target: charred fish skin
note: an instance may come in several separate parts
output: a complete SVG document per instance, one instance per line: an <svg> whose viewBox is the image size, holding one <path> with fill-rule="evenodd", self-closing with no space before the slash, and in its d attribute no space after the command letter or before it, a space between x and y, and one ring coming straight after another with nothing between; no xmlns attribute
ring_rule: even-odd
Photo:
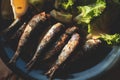
<svg viewBox="0 0 120 80"><path fill-rule="evenodd" d="M55 53L59 52L63 46L64 46L66 41L68 37L66 34L64 34L60 37L59 41L56 42L54 47L48 52L45 54L47 54L44 59L44 60L48 60L49 59L54 55L55 55Z"/></svg>
<svg viewBox="0 0 120 80"><path fill-rule="evenodd" d="M27 24L25 21L23 24L16 32L10 39L11 40L20 38L20 37L24 31L25 28Z"/></svg>
<svg viewBox="0 0 120 80"><path fill-rule="evenodd" d="M59 56L58 57L57 61L55 63L50 70L46 73L45 73L50 79L53 78L54 75L57 70L60 66L60 65L64 63L72 53L79 44L80 36L78 33L74 33L71 38L62 50Z"/></svg>
<svg viewBox="0 0 120 80"><path fill-rule="evenodd" d="M21 21L22 24L21 25L14 33L14 34L10 36L11 37L7 39L7 41L20 38L20 37L24 31L25 27L27 26L28 22L31 23L29 22L31 19L35 14L36 13L38 13L30 7L29 6L27 13L26 11L25 15L22 16L20 21ZM33 12L31 12L32 9ZM14 26L15 26L15 25L14 24ZM9 30L10 32L10 29Z"/></svg>
<svg viewBox="0 0 120 80"><path fill-rule="evenodd" d="M79 30L79 28L75 26L68 28L65 32L65 34L70 35L71 35Z"/></svg>
<svg viewBox="0 0 120 80"><path fill-rule="evenodd" d="M38 45L37 49L33 57L27 65L28 69L29 70L33 65L39 57L40 56L42 52L45 48L52 40L55 36L56 34L57 36L57 32L58 34L61 30L62 29L64 28L64 25L60 23L57 23L53 25L50 29L45 35Z"/></svg>
<svg viewBox="0 0 120 80"><path fill-rule="evenodd" d="M44 60L48 60L49 59L57 53L63 48L65 44L68 40L69 38L73 33L78 31L78 27L74 26L72 27L71 27L67 29L66 29L65 33L61 35L59 39L54 45L51 50L47 52L45 58L44 56Z"/></svg>
<svg viewBox="0 0 120 80"><path fill-rule="evenodd" d="M39 14L34 16L28 23L28 25L26 26L24 31L20 38L17 49L11 60L10 59L9 63L15 63L20 53L21 49L27 41L27 40L30 35L31 31L33 31L35 27L37 27L38 24L43 23L48 20L47 14L44 12L43 12Z"/></svg>

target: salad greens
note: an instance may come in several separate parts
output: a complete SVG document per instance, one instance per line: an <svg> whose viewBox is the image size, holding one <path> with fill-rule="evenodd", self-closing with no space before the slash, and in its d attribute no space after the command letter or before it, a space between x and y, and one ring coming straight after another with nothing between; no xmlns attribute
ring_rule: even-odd
<svg viewBox="0 0 120 80"><path fill-rule="evenodd" d="M88 23L86 24L90 23L91 19L100 15L106 7L106 1L104 0L90 0L92 1L88 0L56 0L55 3L55 8L65 10L69 12L69 13L73 13L75 9L76 10L77 10L76 14L77 13L76 17L77 16L75 19L75 21L79 24L84 23ZM83 5L81 4L84 3L89 3L91 4Z"/></svg>
<svg viewBox="0 0 120 80"><path fill-rule="evenodd" d="M116 34L118 33L112 35L106 34L101 34L100 38L107 42L108 45L113 45L120 44L120 34Z"/></svg>
<svg viewBox="0 0 120 80"><path fill-rule="evenodd" d="M74 0L65 0L67 1L64 0L62 4L62 7L66 10L70 8L72 8L72 7L74 4ZM62 1L63 0L61 0L61 1Z"/></svg>
<svg viewBox="0 0 120 80"><path fill-rule="evenodd" d="M99 38L107 42L108 45L114 45L116 42L116 44L120 43L120 34L114 34L110 35L107 33L107 29L103 28L105 26L101 27L106 31L104 32L102 32L102 31L97 23L93 23L91 24L92 21L99 17L101 17L101 14L105 14L103 13L107 7L107 1L105 0L55 0L55 2L54 6L56 9L51 11L50 13L51 15L52 16L59 21L66 23L68 23L72 21L73 21L78 25L82 25L83 27L83 28L87 29L88 34L93 34L93 36L97 34L97 38ZM40 10L41 5L37 5L39 4L43 4L44 2L44 0L30 0L29 2L35 6L39 7ZM120 0L112 0L108 1L111 2L111 1L117 4L120 4ZM97 25L95 26L91 25L93 24Z"/></svg>
<svg viewBox="0 0 120 80"><path fill-rule="evenodd" d="M107 3L106 0L91 0L93 1L85 0L80 0L82 1L76 0L56 0L57 5L56 3L55 7L59 8L58 9L62 8L64 10L69 11L71 10L70 14L71 12L72 14L72 9L77 9L77 14L75 18L72 19L75 21L79 26L79 24L87 27L88 34L93 34L93 37L95 34L95 37L103 40L106 41L107 44L110 45L120 44L120 34L113 34L111 35L106 33L102 33L102 31L98 30L95 32L97 33L92 33L96 31L92 31L96 29L100 29L101 28L96 28L100 26L96 25L96 26L91 25L91 21L97 17L99 17L103 12L106 8L107 7ZM112 0L116 3L120 3L120 1L118 0ZM88 3L83 5L82 4L82 3ZM76 4L78 3L76 2L81 2L81 5L80 3ZM93 3L90 3L91 2ZM91 4L88 4L89 3Z"/></svg>
<svg viewBox="0 0 120 80"><path fill-rule="evenodd" d="M80 0L82 1L76 0L56 0L55 3L55 8L65 10L69 12L69 13L73 13L74 11L72 10L77 10L76 14L77 12L77 14L75 18L73 19L78 23L76 24L86 23L84 24L89 24L93 18L98 16L103 12L106 7L106 1L104 0L94 0L94 1L94 2L93 1L93 0L91 2L92 2L93 2L92 4L90 2L89 0L82 0L84 1ZM90 4L86 5L82 5L82 3L86 3L89 2ZM79 3L76 2L81 2ZM74 13L73 15L75 15Z"/></svg>
<svg viewBox="0 0 120 80"><path fill-rule="evenodd" d="M91 20L95 17L99 16L103 11L106 7L106 5L105 0L98 0L94 3L89 5L81 6L77 6L78 10L80 13L76 18L75 18L78 24L84 23L89 24Z"/></svg>
<svg viewBox="0 0 120 80"><path fill-rule="evenodd" d="M55 0L55 8L64 10L69 11L72 7L73 9L73 7L75 4L75 0Z"/></svg>

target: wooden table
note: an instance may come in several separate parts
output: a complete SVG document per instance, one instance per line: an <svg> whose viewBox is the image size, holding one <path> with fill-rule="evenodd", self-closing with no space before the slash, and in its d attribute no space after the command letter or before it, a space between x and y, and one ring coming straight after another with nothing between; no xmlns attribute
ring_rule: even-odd
<svg viewBox="0 0 120 80"><path fill-rule="evenodd" d="M2 61L0 58L0 80L24 80L22 78L14 73L9 69L8 68Z"/></svg>

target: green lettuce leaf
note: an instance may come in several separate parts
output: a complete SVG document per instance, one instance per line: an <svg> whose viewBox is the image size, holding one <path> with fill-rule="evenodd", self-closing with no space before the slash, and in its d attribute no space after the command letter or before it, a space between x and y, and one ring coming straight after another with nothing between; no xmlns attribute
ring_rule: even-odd
<svg viewBox="0 0 120 80"><path fill-rule="evenodd" d="M73 8L74 5L75 7L75 2L77 1L73 0L55 0L55 8L58 9L69 11Z"/></svg>
<svg viewBox="0 0 120 80"><path fill-rule="evenodd" d="M80 6L77 7L80 13L75 19L75 22L76 20L78 24L84 23L89 24L93 18L98 16L103 12L106 7L106 3L105 0L96 0L96 2L90 5Z"/></svg>
<svg viewBox="0 0 120 80"><path fill-rule="evenodd" d="M100 39L102 39L107 42L108 45L113 45L120 44L120 34L115 34L111 35L107 34L101 34Z"/></svg>
<svg viewBox="0 0 120 80"><path fill-rule="evenodd" d="M74 0L67 0L62 3L62 7L66 10L70 9L70 7L71 9L74 4Z"/></svg>

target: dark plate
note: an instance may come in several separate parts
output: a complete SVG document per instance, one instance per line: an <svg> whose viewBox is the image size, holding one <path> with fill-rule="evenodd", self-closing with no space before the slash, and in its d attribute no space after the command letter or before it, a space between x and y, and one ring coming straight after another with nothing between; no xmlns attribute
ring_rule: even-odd
<svg viewBox="0 0 120 80"><path fill-rule="evenodd" d="M72 74L71 73L72 79L71 77L67 79L83 80L90 79L91 79L95 78L101 75L107 71L112 67L119 61L120 57L120 47L118 46L114 46L110 53L100 62L96 65L91 68L87 69L84 71ZM10 47L3 45L3 43L1 39L0 41L0 51L2 60L5 62L8 67L16 73L21 75L25 77L24 78L30 79L34 80L32 79L43 80L47 80L47 77L42 74L44 72L41 70L31 70L29 73L25 66L26 64L26 62L20 58L17 60L16 65L9 65L7 64L11 57L13 56L14 52Z"/></svg>

